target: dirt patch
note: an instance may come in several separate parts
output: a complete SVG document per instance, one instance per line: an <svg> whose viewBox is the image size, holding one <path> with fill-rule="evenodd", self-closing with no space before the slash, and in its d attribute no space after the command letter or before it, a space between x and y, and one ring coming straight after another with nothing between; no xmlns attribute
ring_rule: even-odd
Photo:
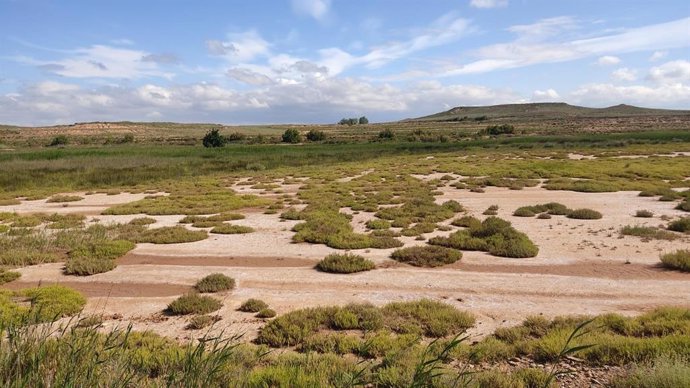
<svg viewBox="0 0 690 388"><path fill-rule="evenodd" d="M188 266L249 267L267 267L272 268L295 267L314 267L314 261L305 259L281 257L233 257L211 256L200 256L198 257L186 256L139 255L130 253L117 260L118 265L171 265Z"/></svg>
<svg viewBox="0 0 690 388"><path fill-rule="evenodd" d="M115 298L124 297L135 297L139 298L172 296L184 294L192 289L190 286L176 284L128 283L90 282L62 282L40 281L36 282L32 281L16 281L3 285L3 288L17 291L18 290L40 286L58 284L75 289L88 297L111 297Z"/></svg>

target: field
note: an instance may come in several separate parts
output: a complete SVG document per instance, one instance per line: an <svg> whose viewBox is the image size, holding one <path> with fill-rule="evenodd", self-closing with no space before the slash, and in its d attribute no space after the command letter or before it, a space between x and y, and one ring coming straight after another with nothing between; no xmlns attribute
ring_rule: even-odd
<svg viewBox="0 0 690 388"><path fill-rule="evenodd" d="M241 133L246 136L221 148L202 148L200 139L213 125L108 123L73 126L64 145L46 146L63 128L0 128L0 280L0 326L5 334L0 345L0 380L37 386L57 370L53 385L104 385L120 381L133 386L444 386L523 387L656 386L660 380L679 387L690 381L690 161L690 123L687 115L636 111L620 106L619 116L573 114L564 119L493 116L480 120L423 120L361 126L310 126L222 127L222 134ZM325 141L275 144L287 127L325 132ZM482 135L486 126L512 124L518 131L509 135ZM43 354L42 362L30 363L23 352Z"/></svg>

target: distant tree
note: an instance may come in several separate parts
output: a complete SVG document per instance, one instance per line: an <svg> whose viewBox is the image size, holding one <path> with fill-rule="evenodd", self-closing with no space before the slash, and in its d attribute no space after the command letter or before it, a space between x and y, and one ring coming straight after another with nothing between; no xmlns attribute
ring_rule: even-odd
<svg viewBox="0 0 690 388"><path fill-rule="evenodd" d="M385 129L379 132L378 137L379 139L384 140L389 140L394 139L395 135L393 131L389 128L385 128Z"/></svg>
<svg viewBox="0 0 690 388"><path fill-rule="evenodd" d="M493 125L489 126L485 129L485 133L493 136L505 134L513 134L514 132L514 126L509 124L501 124L499 125Z"/></svg>
<svg viewBox="0 0 690 388"><path fill-rule="evenodd" d="M301 136L298 130L293 128L290 128L285 131L282 136L282 142L287 143L299 143L301 140Z"/></svg>
<svg viewBox="0 0 690 388"><path fill-rule="evenodd" d="M357 118L344 118L340 120L338 124L341 125L348 125L350 126L359 124L359 119Z"/></svg>
<svg viewBox="0 0 690 388"><path fill-rule="evenodd" d="M313 129L308 132L306 136L307 140L312 141L321 141L325 140L326 136L324 132L319 130Z"/></svg>
<svg viewBox="0 0 690 388"><path fill-rule="evenodd" d="M50 146L61 146L66 145L70 142L69 141L68 137L65 135L58 135L54 137L49 145Z"/></svg>
<svg viewBox="0 0 690 388"><path fill-rule="evenodd" d="M204 147L209 148L222 147L226 144L227 140L225 137L220 134L218 129L212 129L205 135L202 142L203 142Z"/></svg>
<svg viewBox="0 0 690 388"><path fill-rule="evenodd" d="M369 120L364 116L363 116L358 119L358 124L364 125L362 124L368 124L369 122Z"/></svg>
<svg viewBox="0 0 690 388"><path fill-rule="evenodd" d="M227 142L233 142L242 141L247 137L243 134L238 132L233 132L226 137Z"/></svg>

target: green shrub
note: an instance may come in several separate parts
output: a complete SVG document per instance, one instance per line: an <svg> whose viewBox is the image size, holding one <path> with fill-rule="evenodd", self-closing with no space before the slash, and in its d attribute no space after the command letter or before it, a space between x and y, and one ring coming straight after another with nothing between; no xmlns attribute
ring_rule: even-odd
<svg viewBox="0 0 690 388"><path fill-rule="evenodd" d="M194 293L190 293L179 297L179 298L169 304L167 310L170 314L175 315L200 314L207 314L216 311L222 307L222 303L218 300L208 296L204 296Z"/></svg>
<svg viewBox="0 0 690 388"><path fill-rule="evenodd" d="M203 315L197 315L192 317L189 322L185 328L189 330L199 330L210 326L221 319L221 317L217 315Z"/></svg>
<svg viewBox="0 0 690 388"><path fill-rule="evenodd" d="M472 227L478 227L481 225L481 221L478 219L474 217L470 216L463 216L463 217L453 220L451 224L454 226L471 228Z"/></svg>
<svg viewBox="0 0 690 388"><path fill-rule="evenodd" d="M9 271L2 269L0 269L0 285L13 281L21 277L21 273L13 271Z"/></svg>
<svg viewBox="0 0 690 388"><path fill-rule="evenodd" d="M677 220L673 221L668 225L668 229L672 231L680 232L685 233L690 233L690 217L685 217Z"/></svg>
<svg viewBox="0 0 690 388"><path fill-rule="evenodd" d="M526 207L523 207L516 209L513 214L513 216L524 217L533 217L537 214L536 213L530 209Z"/></svg>
<svg viewBox="0 0 690 388"><path fill-rule="evenodd" d="M227 224L223 223L223 224L216 226L211 229L211 234L245 234L254 232L254 229L248 226L236 225Z"/></svg>
<svg viewBox="0 0 690 388"><path fill-rule="evenodd" d="M650 388L648 387L663 388L690 387L690 363L686 360L664 357L653 361L650 365L635 365L632 370L622 375L613 377L608 386L611 388Z"/></svg>
<svg viewBox="0 0 690 388"><path fill-rule="evenodd" d="M79 257L75 258L71 258L66 261L64 269L64 273L68 275L87 276L110 271L116 268L117 265L115 260L105 259L98 259L87 257Z"/></svg>
<svg viewBox="0 0 690 388"><path fill-rule="evenodd" d="M242 303L242 304L238 309L239 311L246 312L256 313L260 311L269 307L267 303L261 300L251 298Z"/></svg>
<svg viewBox="0 0 690 388"><path fill-rule="evenodd" d="M212 293L234 289L235 285L235 280L221 273L213 273L203 278L196 283L195 288L198 291L202 293Z"/></svg>
<svg viewBox="0 0 690 388"><path fill-rule="evenodd" d="M462 253L454 249L437 246L417 246L415 247L411 247L399 249L395 251L391 254L391 258L397 261L420 267L436 267L453 263L461 259L462 257Z"/></svg>
<svg viewBox="0 0 690 388"><path fill-rule="evenodd" d="M135 218L131 220L130 220L129 224L134 225L143 226L153 224L157 222L154 218L146 217L138 217L140 218Z"/></svg>
<svg viewBox="0 0 690 388"><path fill-rule="evenodd" d="M67 136L65 135L58 135L53 138L49 144L49 146L53 147L54 146L63 146L68 144L69 140Z"/></svg>
<svg viewBox="0 0 690 388"><path fill-rule="evenodd" d="M206 239L208 235L206 231L192 231L180 226L175 226L171 227L164 227L146 230L136 237L136 242L141 243L166 244L185 243L198 241Z"/></svg>
<svg viewBox="0 0 690 388"><path fill-rule="evenodd" d="M637 210L635 216L635 217L644 218L650 218L654 216L654 213L648 210Z"/></svg>
<svg viewBox="0 0 690 388"><path fill-rule="evenodd" d="M37 320L45 322L51 321L56 318L60 318L77 314L81 311L86 303L86 298L80 293L70 288L59 285L51 285L23 290L22 294L27 297L31 304L31 309Z"/></svg>
<svg viewBox="0 0 690 388"><path fill-rule="evenodd" d="M287 143L298 143L302 140L300 132L296 129L292 128L288 128L282 135L282 142Z"/></svg>
<svg viewBox="0 0 690 388"><path fill-rule="evenodd" d="M327 256L316 265L317 269L324 272L346 274L371 270L375 268L375 264L371 261L359 255L349 253L341 254L335 253Z"/></svg>
<svg viewBox="0 0 690 388"><path fill-rule="evenodd" d="M475 324L475 318L469 313L461 311L447 304L426 299L409 302L397 302L391 303L385 306L381 310L385 321L385 325L395 331L403 333L410 332L410 329L415 327L419 329L422 334L428 337L444 337L450 335L454 335L463 332Z"/></svg>
<svg viewBox="0 0 690 388"><path fill-rule="evenodd" d="M317 333L305 339L305 341L300 345L300 350L305 351L314 351L320 353L329 353L344 354L353 353L361 346L361 342L360 338L356 336L337 333Z"/></svg>
<svg viewBox="0 0 690 388"><path fill-rule="evenodd" d="M322 131L314 129L313 129L308 132L306 136L307 140L314 142L326 140L326 134Z"/></svg>
<svg viewBox="0 0 690 388"><path fill-rule="evenodd" d="M690 198L686 198L685 200L680 203L676 206L676 209L681 210L688 212L690 212Z"/></svg>
<svg viewBox="0 0 690 388"><path fill-rule="evenodd" d="M639 237L652 239L669 240L673 240L679 237L673 233L660 229L656 227L640 226L634 226L626 225L621 230L621 234L626 235Z"/></svg>
<svg viewBox="0 0 690 388"><path fill-rule="evenodd" d="M548 213L540 213L537 217L537 219L550 219L553 217Z"/></svg>
<svg viewBox="0 0 690 388"><path fill-rule="evenodd" d="M64 272L69 275L86 276L110 271L116 267L115 260L134 248L135 244L129 241L123 240L100 240L85 243L78 246L69 253L68 258L65 264Z"/></svg>
<svg viewBox="0 0 690 388"><path fill-rule="evenodd" d="M377 219L373 219L366 222L366 227L370 229L376 230L387 229L391 227L391 223L389 221Z"/></svg>
<svg viewBox="0 0 690 388"><path fill-rule="evenodd" d="M590 209L583 208L585 209L577 209L570 212L567 216L568 218L575 219L587 220L600 219L603 217L601 213L597 211Z"/></svg>
<svg viewBox="0 0 690 388"><path fill-rule="evenodd" d="M54 195L47 200L48 203L61 203L74 202L79 201L84 199L83 197L76 195Z"/></svg>
<svg viewBox="0 0 690 388"><path fill-rule="evenodd" d="M669 268L676 269L686 272L690 272L690 249L682 249L671 253L662 254L660 258L663 265Z"/></svg>
<svg viewBox="0 0 690 388"><path fill-rule="evenodd" d="M276 312L272 309L268 308L263 308L265 309L260 310L256 315L257 318L266 319L272 318L276 316Z"/></svg>
<svg viewBox="0 0 690 388"><path fill-rule="evenodd" d="M207 148L211 148L224 147L227 142L226 138L220 134L218 129L212 129L203 137L202 142L203 146Z"/></svg>

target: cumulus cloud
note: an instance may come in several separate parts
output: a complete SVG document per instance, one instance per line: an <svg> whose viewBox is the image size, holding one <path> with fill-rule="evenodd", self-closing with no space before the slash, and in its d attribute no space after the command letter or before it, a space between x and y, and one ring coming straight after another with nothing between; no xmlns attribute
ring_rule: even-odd
<svg viewBox="0 0 690 388"><path fill-rule="evenodd" d="M668 52L666 51L656 51L649 57L649 61L653 62L658 61L664 58L668 55Z"/></svg>
<svg viewBox="0 0 690 388"><path fill-rule="evenodd" d="M649 78L654 81L661 84L674 84L684 82L690 82L690 61L682 60L675 60L656 67L651 68L649 74Z"/></svg>
<svg viewBox="0 0 690 388"><path fill-rule="evenodd" d="M272 79L265 75L251 70L247 68L241 68L232 68L227 71L227 75L232 78L241 82L252 85L256 86L267 85L273 83Z"/></svg>
<svg viewBox="0 0 690 388"><path fill-rule="evenodd" d="M328 14L330 8L331 2L330 0L292 0L291 2L293 11L299 15L303 15L311 17L319 21L323 21Z"/></svg>
<svg viewBox="0 0 690 388"><path fill-rule="evenodd" d="M258 57L265 56L270 53L270 44L260 36L260 34L253 30L250 30L245 32L228 34L228 41L212 40L206 40L206 47L211 55L221 56L234 63L239 63L252 61Z"/></svg>
<svg viewBox="0 0 690 388"><path fill-rule="evenodd" d="M619 86L611 84L587 84L575 90L570 96L572 102L589 106L609 106L623 103L640 106L649 107L660 107L686 109L690 104L690 86L681 84L669 85L662 85L657 87L653 87L641 85Z"/></svg>
<svg viewBox="0 0 690 388"><path fill-rule="evenodd" d="M599 65L606 66L619 64L621 61L619 57L613 56L608 55L606 56L602 56L598 58L597 63Z"/></svg>
<svg viewBox="0 0 690 388"><path fill-rule="evenodd" d="M537 102L554 102L559 100L560 96L555 89L548 89L546 90L534 90L532 97L532 101Z"/></svg>
<svg viewBox="0 0 690 388"><path fill-rule="evenodd" d="M145 62L150 62L167 65L170 64L175 64L179 63L179 58L175 54L169 53L160 53L158 54L149 54L142 57L141 60Z"/></svg>
<svg viewBox="0 0 690 388"><path fill-rule="evenodd" d="M624 67L615 70L611 73L611 77L615 80L620 81L628 81L628 82L637 80L637 71L629 68Z"/></svg>
<svg viewBox="0 0 690 388"><path fill-rule="evenodd" d="M486 8L493 8L504 7L508 5L508 0L470 0L470 5L471 7L488 9Z"/></svg>

